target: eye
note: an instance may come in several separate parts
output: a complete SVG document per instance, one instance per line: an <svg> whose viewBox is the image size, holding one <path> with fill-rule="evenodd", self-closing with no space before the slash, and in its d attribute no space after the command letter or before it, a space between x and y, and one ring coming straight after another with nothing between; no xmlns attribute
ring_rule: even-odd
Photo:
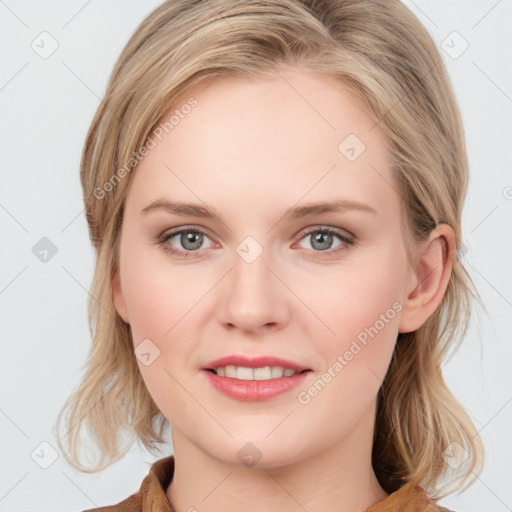
<svg viewBox="0 0 512 512"><path fill-rule="evenodd" d="M325 253L330 256L334 253L338 253L342 251L348 250L350 246L356 245L355 241L355 237L347 236L339 230L334 228L317 226L318 227L305 233L301 239L309 241L311 247L313 252L312 257L316 258L325 256L317 253ZM339 244L332 250L332 244L338 238Z"/></svg>
<svg viewBox="0 0 512 512"><path fill-rule="evenodd" d="M187 257L194 252L204 249L203 244L205 238L210 239L205 232L196 228L188 228L186 227L166 233L160 237L159 236L158 242L166 252L179 256ZM171 245L172 239L176 239L176 243L180 245L184 250L177 249Z"/></svg>

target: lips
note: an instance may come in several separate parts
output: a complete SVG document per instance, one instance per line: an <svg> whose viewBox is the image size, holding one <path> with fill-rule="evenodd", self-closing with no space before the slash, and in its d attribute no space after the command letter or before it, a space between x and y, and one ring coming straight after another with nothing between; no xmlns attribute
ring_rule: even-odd
<svg viewBox="0 0 512 512"><path fill-rule="evenodd" d="M202 371L214 389L231 398L248 401L262 401L267 400L290 391L300 385L312 374L312 370L296 362L273 356L264 356L250 357L239 355L231 355L211 361L202 367ZM281 367L281 378L270 378L262 379L250 380L235 378L217 374L216 370L223 367L225 371L237 367L237 378L241 368L262 369L270 366L274 371L275 367ZM283 375L283 369L295 371L293 375Z"/></svg>

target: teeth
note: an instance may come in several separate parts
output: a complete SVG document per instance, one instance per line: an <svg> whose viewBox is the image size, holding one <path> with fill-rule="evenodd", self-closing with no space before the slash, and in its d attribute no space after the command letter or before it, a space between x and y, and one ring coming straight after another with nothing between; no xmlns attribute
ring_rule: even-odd
<svg viewBox="0 0 512 512"><path fill-rule="evenodd" d="M271 377L274 378L279 378L283 376L284 374L284 369L281 367L272 367L271 370Z"/></svg>
<svg viewBox="0 0 512 512"><path fill-rule="evenodd" d="M236 367L236 378L240 380L253 380L254 378L253 373L254 375L253 369L249 368L240 367Z"/></svg>
<svg viewBox="0 0 512 512"><path fill-rule="evenodd" d="M272 371L271 367L266 366L268 367L256 368L253 371L253 379L256 380L268 380L272 378Z"/></svg>
<svg viewBox="0 0 512 512"><path fill-rule="evenodd" d="M237 376L237 371L235 366L226 366L225 369L225 376L231 378L236 378Z"/></svg>
<svg viewBox="0 0 512 512"><path fill-rule="evenodd" d="M216 369L217 375L242 380L267 380L295 375L300 372L290 369L286 369L282 367L272 367L268 366L259 368L238 367L231 365L224 367L220 367Z"/></svg>

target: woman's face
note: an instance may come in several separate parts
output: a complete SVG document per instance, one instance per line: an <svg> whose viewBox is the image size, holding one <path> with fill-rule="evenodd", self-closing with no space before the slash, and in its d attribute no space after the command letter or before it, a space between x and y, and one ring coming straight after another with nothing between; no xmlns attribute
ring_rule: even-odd
<svg viewBox="0 0 512 512"><path fill-rule="evenodd" d="M191 91L161 120L164 124L174 112L173 121L152 137L151 148L138 166L126 200L120 247L120 282L114 278L114 297L118 312L131 327L139 368L154 401L180 438L209 455L227 463L240 464L249 455L270 467L304 459L364 432L367 440L373 426L376 395L386 374L403 318L401 307L412 283L400 227L401 203L393 178L386 140L378 125L358 107L340 83L289 68L274 80L253 81L224 77ZM230 356L281 358L309 371L294 377L279 377L292 387L276 395L275 379L249 382L212 374L210 361ZM314 204L360 202L361 208L311 208ZM240 385L226 395L211 383L215 381ZM195 207L148 207L157 201L190 204ZM267 370L257 370L258 377L268 378Z"/></svg>

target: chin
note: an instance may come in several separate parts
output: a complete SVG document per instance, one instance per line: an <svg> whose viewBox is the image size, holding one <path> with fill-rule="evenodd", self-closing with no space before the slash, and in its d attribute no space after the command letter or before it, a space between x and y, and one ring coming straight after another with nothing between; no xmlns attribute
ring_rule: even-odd
<svg viewBox="0 0 512 512"><path fill-rule="evenodd" d="M283 445L282 439L278 438L271 440L267 437L268 431L259 435L253 435L245 437L237 436L236 439L231 439L221 444L217 444L213 450L211 448L207 450L210 455L223 463L239 467L267 469L287 466L300 460L301 456L297 449L299 442L292 442L288 439L290 445Z"/></svg>

